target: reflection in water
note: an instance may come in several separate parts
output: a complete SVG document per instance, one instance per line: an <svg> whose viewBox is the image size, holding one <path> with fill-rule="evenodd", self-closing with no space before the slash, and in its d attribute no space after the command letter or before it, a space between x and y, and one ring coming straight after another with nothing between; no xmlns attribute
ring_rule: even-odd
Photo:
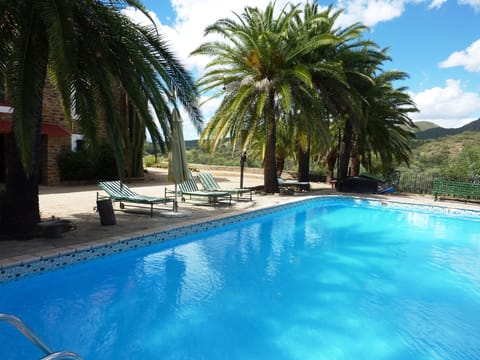
<svg viewBox="0 0 480 360"><path fill-rule="evenodd" d="M173 249L166 257L165 262L165 276L166 278L164 288L166 295L165 303L175 306L175 308L182 305L181 297L182 295L182 289L184 284L184 280L186 268L186 265L183 260L176 256Z"/></svg>
<svg viewBox="0 0 480 360"><path fill-rule="evenodd" d="M169 304L175 308L179 308L183 305L189 305L194 304L214 295L217 289L222 287L222 279L221 274L213 267L206 255L203 242L192 242L179 247L145 257L144 265L145 273L156 278L160 288L166 298L161 301Z"/></svg>

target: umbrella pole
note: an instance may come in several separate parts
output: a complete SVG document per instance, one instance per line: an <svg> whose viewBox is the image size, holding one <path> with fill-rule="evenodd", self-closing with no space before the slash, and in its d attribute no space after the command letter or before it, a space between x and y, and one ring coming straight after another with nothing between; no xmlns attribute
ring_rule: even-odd
<svg viewBox="0 0 480 360"><path fill-rule="evenodd" d="M175 195L173 205L173 212L177 212L178 210L177 193L177 185L175 182Z"/></svg>

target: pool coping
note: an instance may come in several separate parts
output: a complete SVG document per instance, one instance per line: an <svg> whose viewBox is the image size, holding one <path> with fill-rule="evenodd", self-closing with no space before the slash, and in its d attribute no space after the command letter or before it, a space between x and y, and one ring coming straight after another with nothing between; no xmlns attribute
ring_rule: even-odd
<svg viewBox="0 0 480 360"><path fill-rule="evenodd" d="M366 203L371 206L388 207L399 209L405 209L454 216L465 216L480 220L480 210L434 204L421 204L416 202L349 195L321 195L270 207L252 210L239 214L230 215L197 223L167 229L145 234L118 239L106 239L81 245L46 251L38 255L17 259L11 263L4 265L0 265L0 284L9 282L77 264L128 251L175 239L192 234L251 219L260 216L279 212L290 208L299 207L312 202L316 202L320 200L351 199L356 203Z"/></svg>

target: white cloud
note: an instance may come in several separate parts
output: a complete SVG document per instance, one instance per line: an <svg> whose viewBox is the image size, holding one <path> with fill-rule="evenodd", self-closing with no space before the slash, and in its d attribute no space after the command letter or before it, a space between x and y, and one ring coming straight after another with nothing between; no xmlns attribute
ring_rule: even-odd
<svg viewBox="0 0 480 360"><path fill-rule="evenodd" d="M128 16L135 23L142 25L147 26L151 25L151 22L144 13L140 11L130 7L127 8L122 10L122 13ZM149 16L153 19L156 24L160 24L160 21L155 13L151 11L148 11Z"/></svg>
<svg viewBox="0 0 480 360"><path fill-rule="evenodd" d="M337 2L339 9L346 9L339 19L340 25L350 25L357 22L360 22L365 25L371 27L380 22L391 20L400 16L404 10L405 1L401 0L341 0Z"/></svg>
<svg viewBox="0 0 480 360"><path fill-rule="evenodd" d="M462 66L467 70L473 72L480 72L480 39L473 42L466 50L457 51L453 53L444 61L439 64L440 67L445 68L460 66Z"/></svg>
<svg viewBox="0 0 480 360"><path fill-rule="evenodd" d="M445 87L435 87L413 95L412 97L420 112L411 115L414 121L431 121L442 127L451 128L460 127L480 117L480 95L476 93L463 91L460 80L448 79Z"/></svg>
<svg viewBox="0 0 480 360"><path fill-rule="evenodd" d="M458 0L458 2L459 4L471 6L475 11L480 11L480 0Z"/></svg>
<svg viewBox="0 0 480 360"><path fill-rule="evenodd" d="M430 9L437 9L444 5L443 4L447 2L447 0L432 0L432 1L429 6Z"/></svg>

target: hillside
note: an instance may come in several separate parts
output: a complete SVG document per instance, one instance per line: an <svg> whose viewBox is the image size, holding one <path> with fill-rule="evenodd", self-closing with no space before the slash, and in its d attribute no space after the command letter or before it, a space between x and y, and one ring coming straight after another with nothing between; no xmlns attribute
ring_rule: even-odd
<svg viewBox="0 0 480 360"><path fill-rule="evenodd" d="M200 140L187 140L186 139L185 144L186 149L195 149L199 147L198 142Z"/></svg>
<svg viewBox="0 0 480 360"><path fill-rule="evenodd" d="M419 122L415 122L416 127L417 125L416 133L421 132L434 128L438 128L439 126L434 123L426 121L417 121Z"/></svg>
<svg viewBox="0 0 480 360"><path fill-rule="evenodd" d="M450 135L435 139L429 139L418 141L414 149L414 158L422 158L437 157L441 155L456 155L465 147L477 146L480 142L480 131L465 131L462 133Z"/></svg>
<svg viewBox="0 0 480 360"><path fill-rule="evenodd" d="M416 134L417 139L423 140L430 139L435 139L451 135L455 135L460 134L464 132L470 131L479 132L480 130L480 119L474 121L459 128L443 128L427 122L420 122L415 124L420 128L419 123L427 127L426 129L418 131ZM435 126L429 128L426 124L431 124Z"/></svg>

